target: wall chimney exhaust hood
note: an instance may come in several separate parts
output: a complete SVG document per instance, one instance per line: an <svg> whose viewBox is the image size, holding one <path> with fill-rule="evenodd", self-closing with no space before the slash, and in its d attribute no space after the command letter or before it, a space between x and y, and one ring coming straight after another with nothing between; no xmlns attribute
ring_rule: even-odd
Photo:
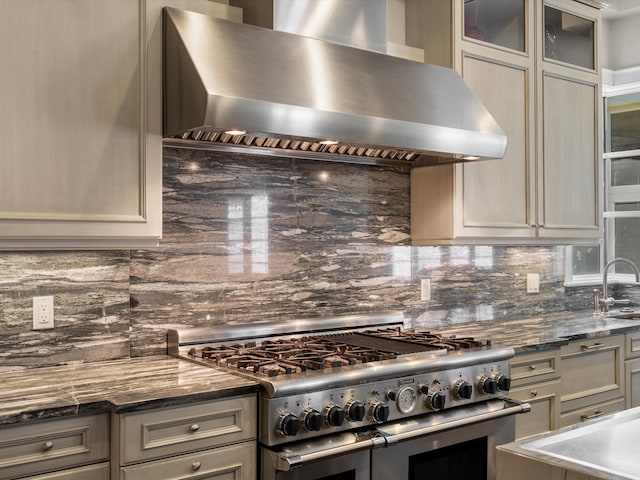
<svg viewBox="0 0 640 480"><path fill-rule="evenodd" d="M508 139L483 105L454 70L416 62L313 38L233 22L187 11L165 8L164 29L164 144L203 149L261 153L281 156L371 164L402 164L415 166L503 157Z"/></svg>

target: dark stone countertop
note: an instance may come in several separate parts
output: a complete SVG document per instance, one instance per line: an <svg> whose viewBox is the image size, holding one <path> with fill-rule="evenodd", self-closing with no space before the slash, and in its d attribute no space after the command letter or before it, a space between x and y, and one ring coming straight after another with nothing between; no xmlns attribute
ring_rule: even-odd
<svg viewBox="0 0 640 480"><path fill-rule="evenodd" d="M430 316L424 316L412 326L418 329L425 329L435 333L460 336L472 336L478 339L489 339L493 346L510 346L514 348L516 353L521 352L541 350L562 346L573 340L599 337L636 331L640 331L640 320L593 317L591 311L566 312L516 319L507 319L478 321L463 323L452 323L438 317L436 312Z"/></svg>
<svg viewBox="0 0 640 480"><path fill-rule="evenodd" d="M249 379L175 358L162 356L136 358L21 370L2 374L2 381L0 385L0 426L39 419L108 411L122 413L191 403L258 392L258 383Z"/></svg>

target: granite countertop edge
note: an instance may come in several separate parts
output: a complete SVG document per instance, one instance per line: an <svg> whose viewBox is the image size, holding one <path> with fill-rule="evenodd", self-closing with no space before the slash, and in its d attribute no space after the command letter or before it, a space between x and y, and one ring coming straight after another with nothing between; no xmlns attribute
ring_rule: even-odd
<svg viewBox="0 0 640 480"><path fill-rule="evenodd" d="M0 427L38 420L110 412L119 414L138 412L157 408L174 407L225 398L258 393L259 383L251 379L177 358L162 356L155 356L26 369L3 373L3 381L0 387Z"/></svg>

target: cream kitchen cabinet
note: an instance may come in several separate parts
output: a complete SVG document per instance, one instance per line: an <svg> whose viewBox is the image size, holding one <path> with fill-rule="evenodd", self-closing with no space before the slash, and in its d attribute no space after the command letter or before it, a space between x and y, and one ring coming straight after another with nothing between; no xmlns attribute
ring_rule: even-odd
<svg viewBox="0 0 640 480"><path fill-rule="evenodd" d="M0 427L0 478L7 480L14 479L45 480L109 480L109 415L103 414L78 416L36 421L27 423Z"/></svg>
<svg viewBox="0 0 640 480"><path fill-rule="evenodd" d="M145 480L151 478L158 480L187 478L218 479L254 480L256 476L257 447L256 443L257 427L256 410L256 396L250 395L171 408L164 408L113 416L111 453L112 461L111 480Z"/></svg>
<svg viewBox="0 0 640 480"><path fill-rule="evenodd" d="M508 136L508 146L504 159L431 167L413 168L411 174L411 224L413 244L420 245L527 243L591 243L600 236L599 158L601 95L598 50L600 39L600 10L570 0L516 1L506 4L492 0L426 2L407 0L407 39L411 46L424 48L426 62L455 68L484 103ZM566 44L573 46L583 55L567 56L561 48ZM551 46L550 24L557 34Z"/></svg>
<svg viewBox="0 0 640 480"><path fill-rule="evenodd" d="M4 0L0 20L0 104L3 114L0 120L0 142L4 148L0 171L0 249L64 249L131 248L158 245L162 229L162 6L168 5L241 21L242 10L208 0L111 0L89 1L65 0Z"/></svg>
<svg viewBox="0 0 640 480"><path fill-rule="evenodd" d="M626 392L625 398L626 402L626 408L631 408L640 406L640 331L626 334L626 353L625 370Z"/></svg>
<svg viewBox="0 0 640 480"><path fill-rule="evenodd" d="M560 352L558 348L538 352L526 353L519 353L510 361L510 374L512 381L509 396L515 400L530 403L531 411L525 415L516 416L516 439L519 439L554 430L559 427L560 419Z"/></svg>
<svg viewBox="0 0 640 480"><path fill-rule="evenodd" d="M614 335L614 336L572 341L568 345L561 347L561 360L560 364L561 378L561 409L560 426L563 427L625 409L625 376L624 372L625 344L625 335Z"/></svg>

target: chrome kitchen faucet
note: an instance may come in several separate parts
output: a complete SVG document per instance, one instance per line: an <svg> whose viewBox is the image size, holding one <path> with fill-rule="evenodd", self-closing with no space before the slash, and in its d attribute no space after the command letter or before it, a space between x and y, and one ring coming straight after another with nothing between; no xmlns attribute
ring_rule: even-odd
<svg viewBox="0 0 640 480"><path fill-rule="evenodd" d="M617 263L622 263L631 267L635 274L635 281L640 283L640 271L636 265L629 259L619 257L613 259L606 264L603 271L603 282L602 291L603 297L599 300L597 290L594 290L594 312L598 311L598 306L602 306L602 314L606 314L608 311L610 306L617 305L628 305L630 300L626 299L617 300L608 296L608 272L611 266Z"/></svg>

